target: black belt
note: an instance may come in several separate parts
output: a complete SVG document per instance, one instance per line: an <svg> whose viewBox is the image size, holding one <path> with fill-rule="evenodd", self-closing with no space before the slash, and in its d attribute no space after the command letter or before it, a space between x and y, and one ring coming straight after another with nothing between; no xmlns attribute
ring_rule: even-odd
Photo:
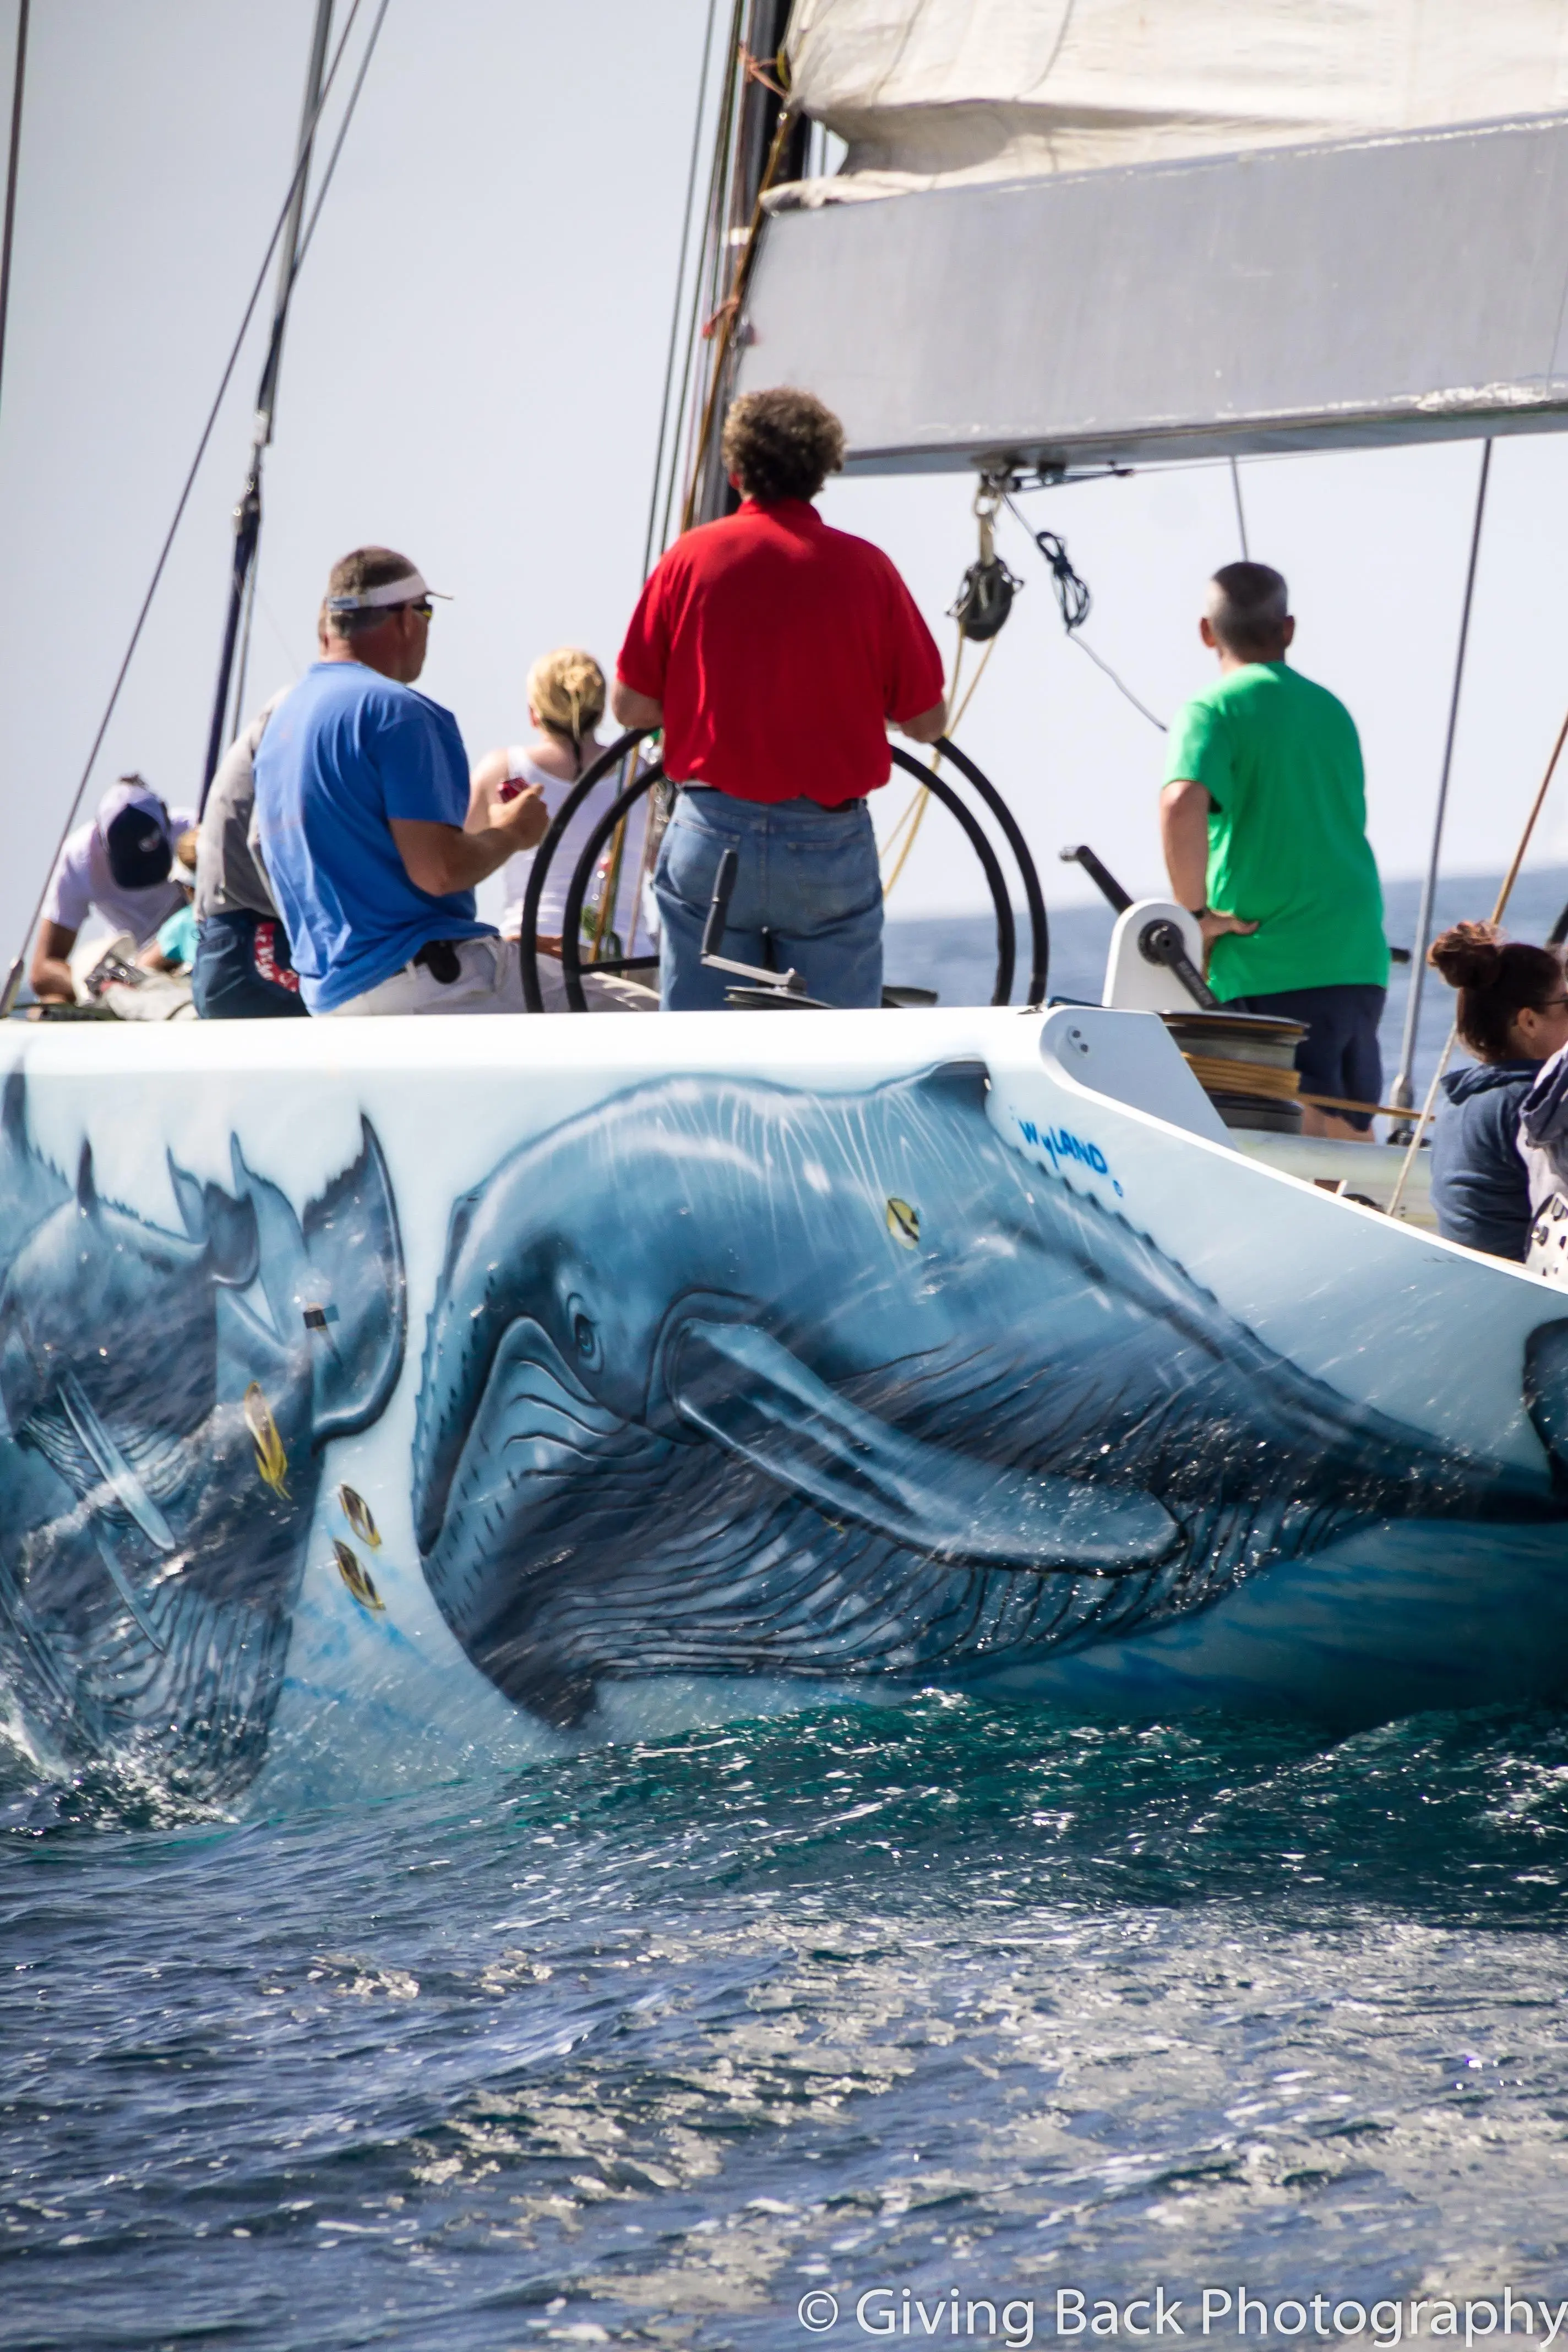
<svg viewBox="0 0 1568 2352"><path fill-rule="evenodd" d="M444 986L453 984L460 978L461 965L458 943L440 939L426 943L411 958L411 963L426 969L437 982Z"/></svg>
<svg viewBox="0 0 1568 2352"><path fill-rule="evenodd" d="M761 807L779 806L779 803L752 802L738 794L722 793L722 788L702 783L682 783L676 788L682 793L712 793L730 799L740 801L742 804ZM826 814L846 813L864 804L866 795L856 795L836 803L816 803ZM803 799L809 799L807 795L799 795Z"/></svg>

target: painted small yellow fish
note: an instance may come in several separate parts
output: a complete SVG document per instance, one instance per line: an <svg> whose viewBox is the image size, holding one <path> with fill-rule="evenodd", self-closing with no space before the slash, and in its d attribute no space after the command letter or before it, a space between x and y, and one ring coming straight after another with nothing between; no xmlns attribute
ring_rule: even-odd
<svg viewBox="0 0 1568 2352"><path fill-rule="evenodd" d="M340 1505L353 1530L372 1549L381 1548L382 1539L369 1505L353 1488L344 1484L338 1490Z"/></svg>
<svg viewBox="0 0 1568 2352"><path fill-rule="evenodd" d="M245 1419L255 1444L258 1475L280 1499L290 1499L287 1482L288 1458L273 1414L259 1384L252 1381L245 1392L243 1407Z"/></svg>
<svg viewBox="0 0 1568 2352"><path fill-rule="evenodd" d="M894 1196L888 1199L886 1204L886 1221L890 1235L903 1247L913 1250L919 1246L921 1222L919 1211L902 1199Z"/></svg>
<svg viewBox="0 0 1568 2352"><path fill-rule="evenodd" d="M384 1611L384 1604L369 1572L350 1546L339 1538L333 1538L333 1546L338 1570L343 1582L356 1601L368 1609L379 1612Z"/></svg>

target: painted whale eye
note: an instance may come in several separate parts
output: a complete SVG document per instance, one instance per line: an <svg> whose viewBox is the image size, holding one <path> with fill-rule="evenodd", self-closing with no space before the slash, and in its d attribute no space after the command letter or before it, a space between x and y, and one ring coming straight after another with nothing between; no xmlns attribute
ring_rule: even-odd
<svg viewBox="0 0 1568 2352"><path fill-rule="evenodd" d="M568 1312L572 1339L579 1359L589 1366L596 1366L600 1357L599 1339L596 1326L575 1299L569 1302Z"/></svg>

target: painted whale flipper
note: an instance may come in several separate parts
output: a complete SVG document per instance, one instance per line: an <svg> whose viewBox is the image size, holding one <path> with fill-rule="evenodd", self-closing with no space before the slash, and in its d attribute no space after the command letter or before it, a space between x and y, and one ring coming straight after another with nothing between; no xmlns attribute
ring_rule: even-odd
<svg viewBox="0 0 1568 2352"><path fill-rule="evenodd" d="M756 1325L692 1319L682 1328L668 1371L670 1397L683 1419L831 1518L851 1520L897 1540L924 1557L981 1566L1107 1575L1147 1569L1169 1555L1182 1540L1177 1521L1152 1497L1063 1477L1010 1471L912 1438L840 1395Z"/></svg>
<svg viewBox="0 0 1568 2352"><path fill-rule="evenodd" d="M68 1369L60 1372L58 1386L60 1402L77 1435L118 1503L129 1514L156 1549L166 1554L176 1548L167 1519L125 1459L86 1396L75 1373Z"/></svg>
<svg viewBox="0 0 1568 2352"><path fill-rule="evenodd" d="M255 1204L247 1196L233 1197L215 1183L205 1183L179 1166L171 1152L167 1156L167 1166L181 1216L188 1235L205 1248L212 1279L223 1287L245 1289L257 1278L259 1263L259 1234Z"/></svg>
<svg viewBox="0 0 1568 2352"><path fill-rule="evenodd" d="M406 1284L400 1233L389 1174L375 1130L362 1116L360 1153L297 1218L284 1193L249 1169L236 1140L231 1152L236 1186L252 1203L259 1239L260 1281L276 1332L290 1347L302 1326L310 1336L313 1395L311 1421L314 1448L366 1428L384 1411L401 1372L406 1328Z"/></svg>
<svg viewBox="0 0 1568 2352"><path fill-rule="evenodd" d="M314 1444L318 1449L333 1438L356 1433L374 1423L388 1403L402 1370L406 1327L406 1276L391 1179L378 1138L367 1118L361 1117L361 1153L305 1210L302 1223L306 1249L313 1267L326 1262L334 1268L331 1297L340 1317L316 1362Z"/></svg>
<svg viewBox="0 0 1568 2352"><path fill-rule="evenodd" d="M166 1654L168 1645L145 1609L110 1538L100 1523L95 1523L94 1535L98 1549L106 1570L122 1602L143 1636L160 1654Z"/></svg>

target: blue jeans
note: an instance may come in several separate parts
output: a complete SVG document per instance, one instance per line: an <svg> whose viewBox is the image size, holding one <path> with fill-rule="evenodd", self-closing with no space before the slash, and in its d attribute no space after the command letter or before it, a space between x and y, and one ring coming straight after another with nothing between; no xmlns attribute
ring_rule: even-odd
<svg viewBox="0 0 1568 2352"><path fill-rule="evenodd" d="M666 1011L723 1008L727 988L744 983L700 965L700 946L721 856L731 845L739 854L738 875L721 953L737 961L783 971L794 967L807 995L839 1007L878 1007L881 999L883 907L877 848L868 811L862 800L836 812L805 798L770 804L745 802L711 789L682 790L660 847L653 883L661 914L660 1002Z"/></svg>
<svg viewBox="0 0 1568 2352"><path fill-rule="evenodd" d="M308 1017L292 969L288 942L281 923L235 908L212 914L201 923L192 974L193 1000L201 1019Z"/></svg>

